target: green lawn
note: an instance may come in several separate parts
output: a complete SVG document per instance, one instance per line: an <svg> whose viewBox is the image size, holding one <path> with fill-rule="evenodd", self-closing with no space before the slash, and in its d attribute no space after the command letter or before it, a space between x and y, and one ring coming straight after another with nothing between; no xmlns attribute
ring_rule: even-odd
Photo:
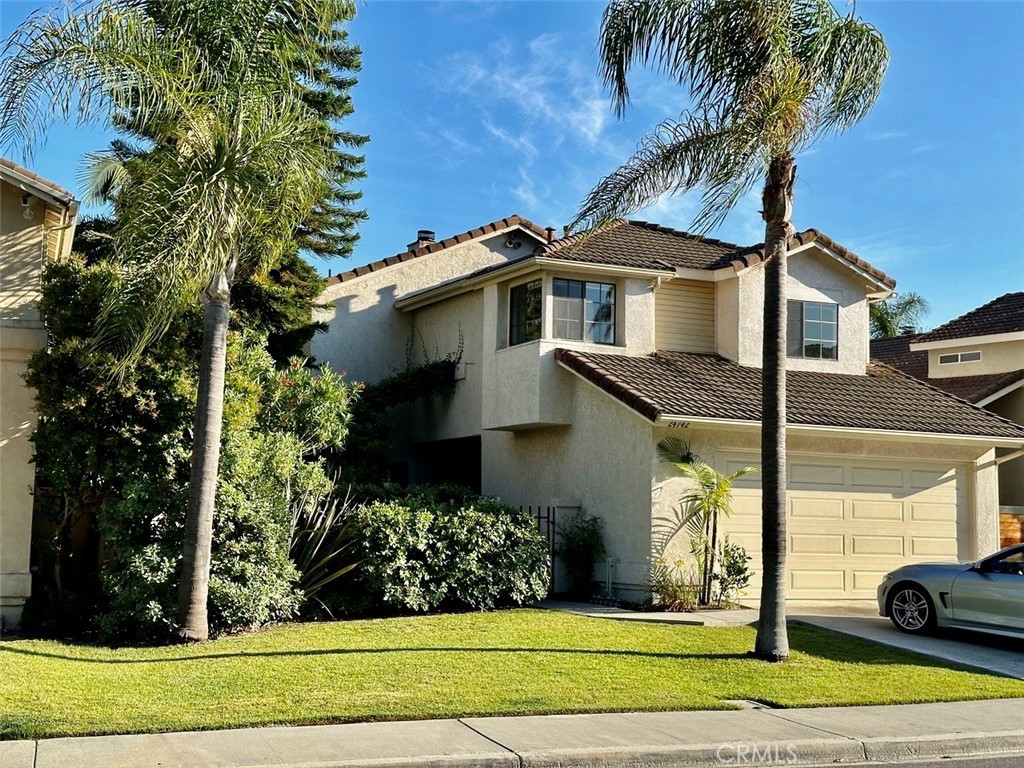
<svg viewBox="0 0 1024 768"><path fill-rule="evenodd" d="M728 699L755 699L783 706L878 704L1024 696L1024 682L949 668L923 657L801 626L791 627L792 659L784 665L771 665L745 657L755 638L751 628L707 628L602 620L538 609L491 613L289 625L196 646L118 649L27 640L0 643L0 738L201 729L251 725L445 717L476 714L511 714L623 710L726 709Z"/></svg>

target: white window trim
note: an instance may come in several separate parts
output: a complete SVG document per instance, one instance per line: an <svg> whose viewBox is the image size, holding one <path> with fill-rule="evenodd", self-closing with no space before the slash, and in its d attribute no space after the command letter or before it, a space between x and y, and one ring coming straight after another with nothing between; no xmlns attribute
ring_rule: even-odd
<svg viewBox="0 0 1024 768"><path fill-rule="evenodd" d="M557 341L564 341L591 344L602 347L613 347L619 345L620 330L619 325L619 312L621 287L618 281L612 280L607 281L594 279L586 277L573 277L557 275L551 275L551 296L552 302L550 338ZM557 298L554 293L554 282L557 280L583 283L584 289L584 301L586 301L586 284L605 285L611 285L614 291L612 327L613 331L613 340L609 342L599 342L587 339L585 333L586 321L581 315L581 322L584 329L584 337L580 339L555 335L554 326L556 319L554 309L554 300Z"/></svg>
<svg viewBox="0 0 1024 768"><path fill-rule="evenodd" d="M951 353L943 353L938 356L938 365L955 365L977 363L982 362L982 354L981 350L970 350L965 352ZM976 354L979 356L974 360L962 360L962 356L966 354ZM956 357L956 359L943 361L943 357Z"/></svg>

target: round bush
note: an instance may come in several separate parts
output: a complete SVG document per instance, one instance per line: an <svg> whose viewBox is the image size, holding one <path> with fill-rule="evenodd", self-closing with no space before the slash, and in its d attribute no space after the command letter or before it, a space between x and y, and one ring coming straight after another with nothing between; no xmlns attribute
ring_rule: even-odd
<svg viewBox="0 0 1024 768"><path fill-rule="evenodd" d="M356 508L351 520L360 551L357 581L351 586L362 591L370 604L401 612L428 612L438 610L484 610L532 603L546 596L549 579L549 546L530 515L492 498L430 493L411 493L403 499L374 501Z"/></svg>

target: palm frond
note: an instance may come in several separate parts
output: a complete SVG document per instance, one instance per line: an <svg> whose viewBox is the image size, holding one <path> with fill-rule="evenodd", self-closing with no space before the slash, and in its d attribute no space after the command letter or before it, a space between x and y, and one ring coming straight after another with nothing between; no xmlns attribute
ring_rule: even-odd
<svg viewBox="0 0 1024 768"><path fill-rule="evenodd" d="M94 5L85 3L52 12L33 14L13 32L0 54L0 147L21 146L24 156L30 157L50 125L57 121L75 120L80 124L114 121L130 112L154 123L170 120L187 105L188 100L208 74L203 59L179 29L158 29L143 12L137 0L106 0Z"/></svg>
<svg viewBox="0 0 1024 768"><path fill-rule="evenodd" d="M883 37L877 28L850 15L839 18L828 0L819 0L808 4L819 21L815 33L805 36L803 56L813 73L816 86L815 100L820 128L826 132L841 132L862 120L877 101L889 62L889 53Z"/></svg>
<svg viewBox="0 0 1024 768"><path fill-rule="evenodd" d="M869 312L870 333L873 339L890 338L901 335L917 333L921 331L923 319L930 309L927 299L916 293L908 292L892 296L888 299L870 304Z"/></svg>
<svg viewBox="0 0 1024 768"><path fill-rule="evenodd" d="M644 208L666 193L674 194L700 188L704 205L694 225L698 232L709 230L725 216L731 208L758 180L762 163L757 146L751 144L737 127L710 114L696 115L684 113L678 121L665 121L656 131L643 139L635 154L622 166L599 182L589 194L569 226L570 230L595 228Z"/></svg>

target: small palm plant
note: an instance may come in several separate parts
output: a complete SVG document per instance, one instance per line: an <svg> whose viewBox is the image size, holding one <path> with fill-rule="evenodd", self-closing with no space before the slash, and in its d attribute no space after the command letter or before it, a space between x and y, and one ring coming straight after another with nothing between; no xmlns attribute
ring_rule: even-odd
<svg viewBox="0 0 1024 768"><path fill-rule="evenodd" d="M874 339L891 338L906 334L915 334L921 332L923 316L927 314L930 308L928 301L917 293L907 292L870 305L870 335Z"/></svg>
<svg viewBox="0 0 1024 768"><path fill-rule="evenodd" d="M684 476L694 482L694 487L681 498L680 528L686 531L690 540L690 549L695 559L700 588L699 601L702 605L712 604L716 559L719 548L719 520L731 514L731 498L732 488L737 479L758 470L753 467L745 467L731 474L721 473L708 465L692 452L687 444L675 438L670 438L659 442L658 455L663 462L670 464Z"/></svg>

